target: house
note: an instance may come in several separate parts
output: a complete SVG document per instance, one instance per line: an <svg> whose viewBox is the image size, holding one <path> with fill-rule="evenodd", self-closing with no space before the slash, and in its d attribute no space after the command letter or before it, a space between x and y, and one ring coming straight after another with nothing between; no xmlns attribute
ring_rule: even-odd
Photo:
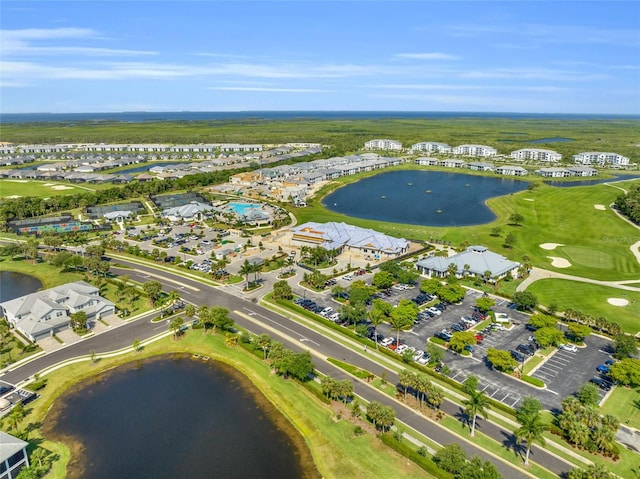
<svg viewBox="0 0 640 479"><path fill-rule="evenodd" d="M0 304L9 323L25 336L34 342L69 327L72 314L81 311L86 312L89 322L111 314L115 313L115 304L99 296L99 289L83 281L78 281L27 295L4 302Z"/></svg>
<svg viewBox="0 0 640 479"><path fill-rule="evenodd" d="M507 165L501 166L496 168L496 173L498 174L510 176L524 176L528 174L528 170L525 168L520 166Z"/></svg>
<svg viewBox="0 0 640 479"><path fill-rule="evenodd" d="M492 171L496 168L495 167L492 163L482 162L469 162L466 167L473 171Z"/></svg>
<svg viewBox="0 0 640 479"><path fill-rule="evenodd" d="M28 442L22 440L0 430L0 474L1 479L16 479L23 468L30 466L27 451Z"/></svg>
<svg viewBox="0 0 640 479"><path fill-rule="evenodd" d="M592 176L596 176L600 173L597 169L585 166L571 166L566 169L571 172L573 176L580 176L587 177Z"/></svg>
<svg viewBox="0 0 640 479"><path fill-rule="evenodd" d="M430 278L434 277L443 278L450 274L450 265L455 266L455 275L459 278L467 276L485 277L485 273L490 274L491 278L502 279L510 273L515 277L517 277L520 264L509 260L501 255L489 251L486 247L480 246L471 246L464 251L455 255L448 257L433 256L416 262L416 267L421 274Z"/></svg>
<svg viewBox="0 0 640 479"><path fill-rule="evenodd" d="M436 142L420 142L412 145L411 149L414 151L423 151L429 153L449 153L453 150L448 144Z"/></svg>
<svg viewBox="0 0 640 479"><path fill-rule="evenodd" d="M541 168L534 173L544 177L557 178L573 176L572 172L565 168L553 167L547 167L545 168Z"/></svg>
<svg viewBox="0 0 640 479"><path fill-rule="evenodd" d="M461 168L465 166L465 162L463 160L459 159L444 159L439 161L439 166L441 166L451 168Z"/></svg>
<svg viewBox="0 0 640 479"><path fill-rule="evenodd" d="M334 250L340 253L347 251L353 252L376 259L396 257L406 252L409 247L409 242L402 238L398 239L369 229L362 228L344 223L331 222L322 224L322 223L309 222L293 228L291 241L292 245L308 245L319 246L328 250Z"/></svg>
<svg viewBox="0 0 640 479"><path fill-rule="evenodd" d="M416 159L415 160L415 164L429 166L438 166L440 160L438 158L424 157L420 157Z"/></svg>

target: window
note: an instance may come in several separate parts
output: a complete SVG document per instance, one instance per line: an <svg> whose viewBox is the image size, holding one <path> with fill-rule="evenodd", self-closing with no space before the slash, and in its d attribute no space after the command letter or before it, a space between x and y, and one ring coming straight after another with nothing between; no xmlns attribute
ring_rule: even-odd
<svg viewBox="0 0 640 479"><path fill-rule="evenodd" d="M10 457L7 461L9 465L10 468L25 458L24 451L24 449L22 449Z"/></svg>

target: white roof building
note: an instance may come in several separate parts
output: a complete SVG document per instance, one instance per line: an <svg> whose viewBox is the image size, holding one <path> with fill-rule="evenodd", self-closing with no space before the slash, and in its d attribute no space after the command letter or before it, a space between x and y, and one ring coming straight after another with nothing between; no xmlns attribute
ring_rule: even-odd
<svg viewBox="0 0 640 479"><path fill-rule="evenodd" d="M395 140L387 139L372 139L374 140L367 141L364 146L365 149L376 150L387 150L402 151L402 143Z"/></svg>
<svg viewBox="0 0 640 479"><path fill-rule="evenodd" d="M517 160L529 160L545 162L556 162L562 160L562 154L552 150L547 149L531 148L524 148L526 149L521 149L511 152L510 157Z"/></svg>
<svg viewBox="0 0 640 479"><path fill-rule="evenodd" d="M370 255L376 259L394 257L405 253L409 247L409 242L403 238L398 239L370 229L362 228L344 223L333 222L323 223L309 222L292 228L292 242L300 244L311 244L329 250L336 250L341 252L347 249Z"/></svg>
<svg viewBox="0 0 640 479"><path fill-rule="evenodd" d="M71 314L81 311L84 311L89 319L113 314L115 310L115 304L99 296L99 289L83 281L78 281L30 294L1 303L6 319L20 332L34 342L55 332L69 327Z"/></svg>
<svg viewBox="0 0 640 479"><path fill-rule="evenodd" d="M452 147L447 144L443 143L435 142L420 142L412 145L411 149L415 151L422 151L430 153L449 153L452 151Z"/></svg>
<svg viewBox="0 0 640 479"><path fill-rule="evenodd" d="M607 152L582 152L573 156L574 162L578 164L589 165L596 164L602 166L605 164L609 164L617 166L625 166L629 165L629 158L623 156L619 154Z"/></svg>
<svg viewBox="0 0 640 479"><path fill-rule="evenodd" d="M205 213L215 210L216 208L210 205L195 201L193 201L187 204L166 209L162 212L162 216L165 217L174 222L184 220L188 221L201 219Z"/></svg>
<svg viewBox="0 0 640 479"><path fill-rule="evenodd" d="M483 145L476 145L466 144L464 145L460 145L453 148L453 154L461 155L465 156L486 157L493 156L497 155L497 149L489 146Z"/></svg>
<svg viewBox="0 0 640 479"><path fill-rule="evenodd" d="M510 176L524 176L528 174L528 170L526 168L519 166L507 165L503 165L505 166L500 166L495 169L496 173L498 174Z"/></svg>
<svg viewBox="0 0 640 479"><path fill-rule="evenodd" d="M28 442L22 440L0 430L0 471L2 479L16 479L23 467L29 467L27 451Z"/></svg>

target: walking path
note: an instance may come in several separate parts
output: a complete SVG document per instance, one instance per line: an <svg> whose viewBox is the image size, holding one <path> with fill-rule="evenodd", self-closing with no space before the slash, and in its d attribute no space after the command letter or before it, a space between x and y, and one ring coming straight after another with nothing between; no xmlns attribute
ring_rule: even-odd
<svg viewBox="0 0 640 479"><path fill-rule="evenodd" d="M640 282L640 278L636 280L610 281L605 281L581 277L544 269L543 268L533 267L529 275L516 289L518 291L524 291L530 285L538 280L554 278L555 279L563 279L594 284L631 291L640 292L640 287L630 286L624 283L636 283ZM636 244L640 246L640 242Z"/></svg>

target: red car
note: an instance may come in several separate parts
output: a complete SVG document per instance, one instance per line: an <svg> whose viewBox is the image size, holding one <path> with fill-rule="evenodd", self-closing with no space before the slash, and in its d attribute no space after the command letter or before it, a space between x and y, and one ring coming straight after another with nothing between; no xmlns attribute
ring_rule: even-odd
<svg viewBox="0 0 640 479"><path fill-rule="evenodd" d="M481 334L477 334L476 336L475 334L475 339L479 342L481 342L484 338L485 337Z"/></svg>

